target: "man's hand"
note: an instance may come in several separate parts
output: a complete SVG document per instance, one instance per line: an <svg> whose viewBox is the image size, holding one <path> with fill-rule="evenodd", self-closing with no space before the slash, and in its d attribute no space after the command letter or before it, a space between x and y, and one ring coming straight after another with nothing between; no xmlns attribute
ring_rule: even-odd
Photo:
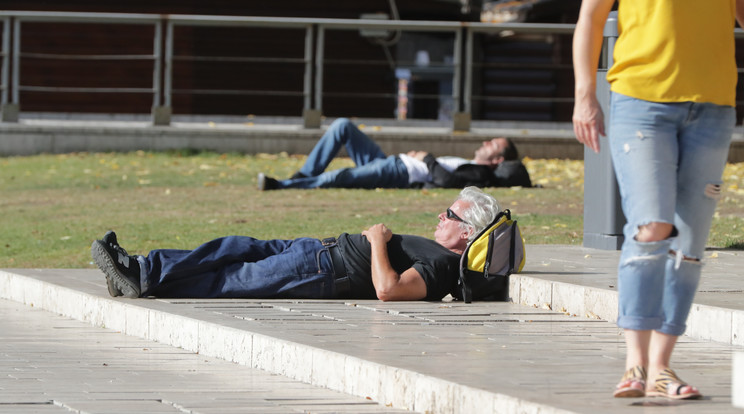
<svg viewBox="0 0 744 414"><path fill-rule="evenodd" d="M362 235L366 237L370 244L374 244L380 242L385 245L392 237L392 231L383 224L379 223L374 225L368 229L362 232Z"/></svg>
<svg viewBox="0 0 744 414"><path fill-rule="evenodd" d="M401 300L418 300L426 297L427 287L422 277L416 269L412 267L399 274L393 269L388 255L387 246L393 235L390 229L383 224L376 224L361 233L366 237L371 247L371 274L377 297L382 301Z"/></svg>
<svg viewBox="0 0 744 414"><path fill-rule="evenodd" d="M422 151L408 151L407 155L419 161L423 161L424 159L428 154L428 152Z"/></svg>

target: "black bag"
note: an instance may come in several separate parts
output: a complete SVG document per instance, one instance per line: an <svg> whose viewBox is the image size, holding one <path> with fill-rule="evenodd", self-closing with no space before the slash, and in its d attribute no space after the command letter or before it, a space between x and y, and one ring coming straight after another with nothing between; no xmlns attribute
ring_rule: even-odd
<svg viewBox="0 0 744 414"><path fill-rule="evenodd" d="M493 222L482 231L468 246L461 257L460 266L460 276L457 289L453 292L453 296L468 303L474 300L509 301L509 275L520 272L524 266L526 257L524 242L516 220L512 220L510 211L506 209L497 215Z"/></svg>

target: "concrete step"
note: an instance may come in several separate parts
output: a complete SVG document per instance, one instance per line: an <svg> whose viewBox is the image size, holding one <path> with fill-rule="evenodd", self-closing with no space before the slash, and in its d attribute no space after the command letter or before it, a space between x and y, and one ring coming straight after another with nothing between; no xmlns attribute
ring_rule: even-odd
<svg viewBox="0 0 744 414"><path fill-rule="evenodd" d="M707 398L699 401L673 402L662 399L613 399L610 394L623 371L625 350L622 331L611 322L616 304L614 276L618 253L570 246L529 245L525 272L511 278L511 294L515 303L399 302L324 300L125 299L108 297L103 275L95 269L9 269L0 271L0 297L9 299L127 334L274 373L315 385L370 399L391 407L431 413L614 413L637 412L639 407L671 405L679 413L723 413L732 411L732 359L740 350L740 301L736 299L744 284L734 273L744 265L744 251L709 250L701 290L690 318L689 335L681 338L673 358L673 365L685 380L699 387Z"/></svg>
<svg viewBox="0 0 744 414"><path fill-rule="evenodd" d="M300 118L284 117L240 117L208 116L181 118L175 117L170 126L153 126L147 116L111 116L47 117L38 115L21 119L18 123L0 123L0 155L29 155L43 153L61 153L76 152L195 149L221 152L272 153L308 154L323 133L323 129L304 129ZM521 156L533 158L583 159L584 147L576 140L571 123L500 121L474 121L469 132L453 132L451 122L414 120L398 121L387 119L352 119L389 154L407 152L414 149L439 154L472 157L475 149L488 137L505 136L513 139ZM744 162L744 128L736 127L729 155L728 162ZM325 128L332 120L327 118L323 123Z"/></svg>
<svg viewBox="0 0 744 414"><path fill-rule="evenodd" d="M109 414L118 413L266 414L312 413L317 414L402 414L411 412L384 406L374 401L307 384L263 371L112 331L12 301L0 299L0 356L0 414L85 413Z"/></svg>

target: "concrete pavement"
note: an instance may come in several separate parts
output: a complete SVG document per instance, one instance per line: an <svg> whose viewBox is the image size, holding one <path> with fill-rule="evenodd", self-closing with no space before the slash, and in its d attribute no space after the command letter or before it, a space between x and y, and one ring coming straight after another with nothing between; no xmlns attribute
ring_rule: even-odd
<svg viewBox="0 0 744 414"><path fill-rule="evenodd" d="M436 413L616 413L656 411L660 405L675 413L719 413L740 411L731 405L732 357L742 349L743 312L740 298L744 285L736 270L744 267L744 251L708 250L704 275L686 336L681 338L672 362L683 379L699 387L706 397L702 401L672 402L662 399L612 399L611 392L623 371L624 344L621 330L612 323L616 311L615 270L618 253L570 246L529 245L525 272L511 277L512 303L409 302L385 303L379 301L126 299L108 297L103 276L97 269L10 269L0 271L0 297L30 306L16 315L43 309L99 327L123 334L111 343L146 340L136 347L178 347L177 354L219 359L347 394L352 408L338 407L340 412L356 412L358 401L378 401L381 407ZM194 392L179 392L173 397L156 397L195 413L210 412ZM131 372L149 372L151 364L138 363L135 356ZM81 412L106 412L107 402L98 402ZM256 388L249 382L228 389L252 394ZM173 387L188 390L202 379L195 379ZM48 327L38 329L53 338L61 331ZM184 376L190 376L187 366L173 368ZM6 392L1 392L0 410L8 403Z"/></svg>
<svg viewBox="0 0 744 414"><path fill-rule="evenodd" d="M311 412L316 413L401 413L406 411L382 406L373 401L306 384L278 375L138 338L88 324L15 302L0 299L0 330L3 336L0 345L0 414L54 413L243 413L282 414Z"/></svg>

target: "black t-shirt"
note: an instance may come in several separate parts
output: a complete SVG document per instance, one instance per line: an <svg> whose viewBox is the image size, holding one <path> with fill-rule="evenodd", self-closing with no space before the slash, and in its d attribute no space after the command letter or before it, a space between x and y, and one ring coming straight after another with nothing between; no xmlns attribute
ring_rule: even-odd
<svg viewBox="0 0 744 414"><path fill-rule="evenodd" d="M438 301L451 292L456 285L458 277L460 256L432 240L418 236L393 234L392 238L387 244L388 255L394 270L400 274L412 267L422 276L427 288L425 300ZM343 233L338 238L338 242L351 283L351 291L348 298L371 299L377 298L371 275L371 246L365 237L360 234L351 234Z"/></svg>

